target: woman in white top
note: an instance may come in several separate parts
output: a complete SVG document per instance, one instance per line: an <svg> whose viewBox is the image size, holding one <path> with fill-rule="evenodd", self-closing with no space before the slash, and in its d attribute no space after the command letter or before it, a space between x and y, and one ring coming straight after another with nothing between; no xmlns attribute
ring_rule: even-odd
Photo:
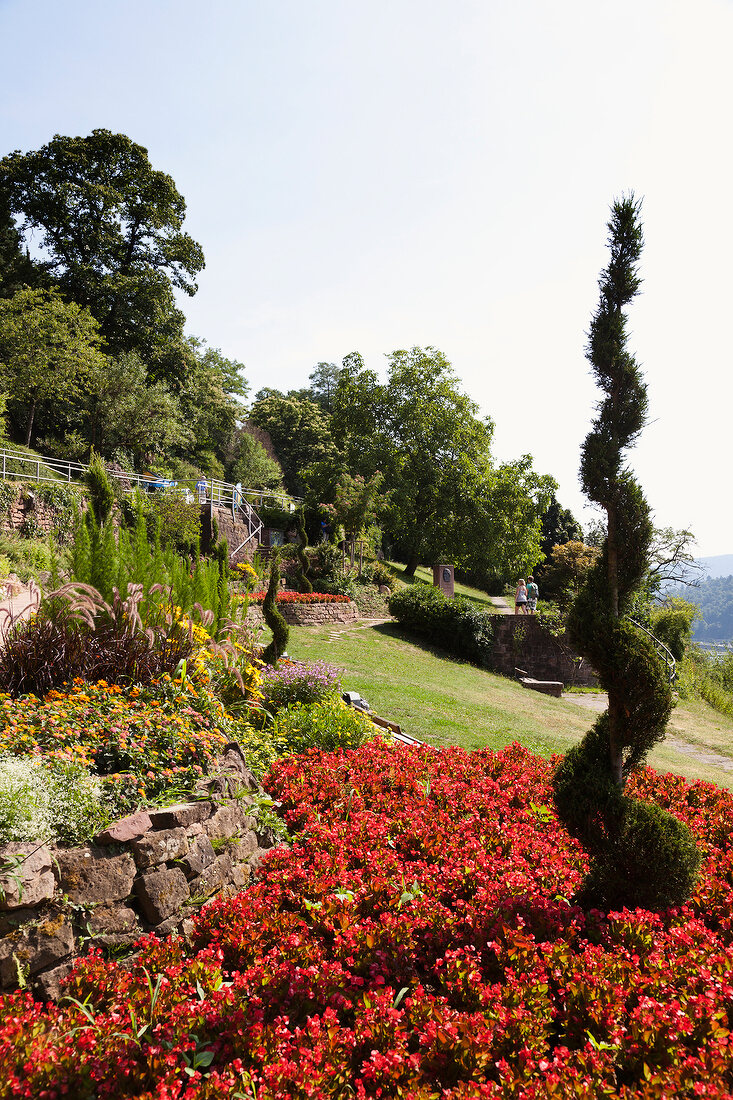
<svg viewBox="0 0 733 1100"><path fill-rule="evenodd" d="M515 594L515 614L526 614L527 610L527 590L524 579L520 579Z"/></svg>

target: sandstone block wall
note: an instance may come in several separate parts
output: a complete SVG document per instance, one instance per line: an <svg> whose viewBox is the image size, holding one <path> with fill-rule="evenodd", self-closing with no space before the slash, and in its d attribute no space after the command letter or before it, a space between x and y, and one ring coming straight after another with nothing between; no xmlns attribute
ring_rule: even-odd
<svg viewBox="0 0 733 1100"><path fill-rule="evenodd" d="M592 668L573 651L564 637L557 638L541 625L535 617L527 615L492 616L495 640L492 655L492 664L496 671L513 677L518 666L536 680L562 681L566 685L597 686L597 679Z"/></svg>
<svg viewBox="0 0 733 1100"><path fill-rule="evenodd" d="M32 520L35 530L41 538L53 532L57 516L56 510L48 504L33 497L32 485L29 490L18 484L15 495L7 509L0 512L0 533L21 533L25 532L28 521Z"/></svg>
<svg viewBox="0 0 733 1100"><path fill-rule="evenodd" d="M317 625L325 622L348 623L357 621L359 617L358 607L353 601L332 603L279 603L277 607L289 625ZM247 616L248 621L258 625L264 623L261 607L257 605L249 608Z"/></svg>
<svg viewBox="0 0 733 1100"><path fill-rule="evenodd" d="M70 971L74 959L92 945L122 953L146 932L162 936L188 927L192 915L203 901L221 893L228 897L248 885L264 852L276 843L271 830L258 825L256 799L258 789L238 745L231 743L224 752L221 775L201 781L201 800L141 811L115 822L81 847L66 850L39 843L14 843L0 848L0 866L6 869L0 877L0 990L14 990L24 981L43 999L59 999L59 983Z"/></svg>

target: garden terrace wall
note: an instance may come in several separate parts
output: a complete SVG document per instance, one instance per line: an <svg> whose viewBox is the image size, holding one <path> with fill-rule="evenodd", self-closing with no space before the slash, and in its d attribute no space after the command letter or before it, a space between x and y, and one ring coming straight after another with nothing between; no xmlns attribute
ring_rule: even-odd
<svg viewBox="0 0 733 1100"><path fill-rule="evenodd" d="M221 894L230 897L249 884L262 854L276 842L271 829L257 826L257 783L246 767L239 745L230 742L221 760L221 775L201 781L200 800L144 810L113 823L82 847L64 849L37 843L16 843L0 847L0 865L27 859L0 880L0 990L9 991L25 981L41 999L58 1000L60 982L70 971L74 960L88 945L101 947L112 954L125 953L144 934L166 935L174 931L187 931L189 920L202 900Z"/></svg>
<svg viewBox="0 0 733 1100"><path fill-rule="evenodd" d="M32 489L21 484L7 483L16 492L7 507L0 514L0 534L25 534L32 523L34 536L45 537L54 531L58 516L58 509L36 498Z"/></svg>
<svg viewBox="0 0 733 1100"><path fill-rule="evenodd" d="M213 512L217 525L219 537L227 540L230 556L230 563L251 562L258 547L257 537L249 538L249 529L247 525L233 518L230 508L214 507ZM207 553L213 541L212 518L210 504L204 504L201 509L201 542L203 551Z"/></svg>
<svg viewBox="0 0 733 1100"><path fill-rule="evenodd" d="M356 622L359 618L359 612L356 603L352 601L329 603L296 603L278 602L277 606L279 611L289 625L315 625L328 622L347 623ZM251 606L248 610L247 619L257 625L265 623L260 606Z"/></svg>
<svg viewBox="0 0 733 1100"><path fill-rule="evenodd" d="M598 681L594 671L583 658L578 656L563 637L554 637L534 616L524 615L493 616L494 642L492 653L492 664L495 671L514 677L516 668L521 668L535 679L562 681L564 685L596 686Z"/></svg>

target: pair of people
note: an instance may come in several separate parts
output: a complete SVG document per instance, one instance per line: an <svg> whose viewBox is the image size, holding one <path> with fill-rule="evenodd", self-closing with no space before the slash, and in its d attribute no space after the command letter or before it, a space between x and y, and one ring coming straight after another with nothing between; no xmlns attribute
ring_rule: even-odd
<svg viewBox="0 0 733 1100"><path fill-rule="evenodd" d="M538 587L532 576L529 576L526 585L524 579L520 579L515 594L515 614L535 614L539 592Z"/></svg>

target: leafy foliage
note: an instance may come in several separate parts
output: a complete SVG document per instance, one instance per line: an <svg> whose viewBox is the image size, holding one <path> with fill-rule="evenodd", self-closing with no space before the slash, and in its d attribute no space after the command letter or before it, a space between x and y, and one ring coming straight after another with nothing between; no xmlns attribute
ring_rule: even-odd
<svg viewBox="0 0 733 1100"><path fill-rule="evenodd" d="M313 593L313 586L309 578L310 566L307 550L309 543L305 523L304 509L301 507L296 514L297 524L297 531L299 539L296 545L296 551L298 564L297 585L299 593Z"/></svg>
<svg viewBox="0 0 733 1100"><path fill-rule="evenodd" d="M388 602L390 613L403 625L459 657L465 658L482 667L490 667L494 639L491 615L479 609L467 598L459 596L449 599L438 588L420 584L401 588L390 596Z"/></svg>
<svg viewBox="0 0 733 1100"><path fill-rule="evenodd" d="M173 287L192 295L196 290L195 277L205 263L200 246L182 231L186 204L169 175L152 169L145 149L123 135L98 128L86 137L56 136L44 147L28 153L15 152L0 160L0 188L7 197L13 214L20 218L21 236L36 232L43 255L43 268L71 299L85 305L96 318L109 348L114 352L135 350L160 370L171 369L164 361L176 340L182 344L182 314L174 307Z"/></svg>
<svg viewBox="0 0 733 1100"><path fill-rule="evenodd" d="M293 702L277 712L273 739L279 755L294 753L303 753L314 749L326 751L357 748L377 733L375 725L358 711L346 705L338 696L331 693L316 702Z"/></svg>
<svg viewBox="0 0 733 1100"><path fill-rule="evenodd" d="M12 395L10 405L14 420L25 425L25 445L30 446L38 409L75 400L97 374L104 359L99 349L100 337L97 324L90 312L74 302L65 302L56 291L22 288L10 299L0 299L0 386Z"/></svg>
<svg viewBox="0 0 733 1100"><path fill-rule="evenodd" d="M683 902L692 891L700 857L690 832L667 812L636 801L623 791L627 779L643 762L648 751L663 738L671 709L671 692L665 668L649 638L623 618L648 571L653 531L648 507L641 490L623 463L625 450L636 440L644 425L647 408L647 391L633 356L626 350L626 308L639 290L638 262L643 244L639 205L631 196L613 204L609 226L610 263L600 276L600 302L591 324L587 354L597 381L607 394L582 448L581 477L586 494L607 511L607 533L598 562L591 570L569 613L568 634L577 651L588 659L608 693L609 707L579 745L573 747L558 765L553 782L555 804L562 822L588 849L593 861L584 886L584 896L605 906L662 908Z"/></svg>

